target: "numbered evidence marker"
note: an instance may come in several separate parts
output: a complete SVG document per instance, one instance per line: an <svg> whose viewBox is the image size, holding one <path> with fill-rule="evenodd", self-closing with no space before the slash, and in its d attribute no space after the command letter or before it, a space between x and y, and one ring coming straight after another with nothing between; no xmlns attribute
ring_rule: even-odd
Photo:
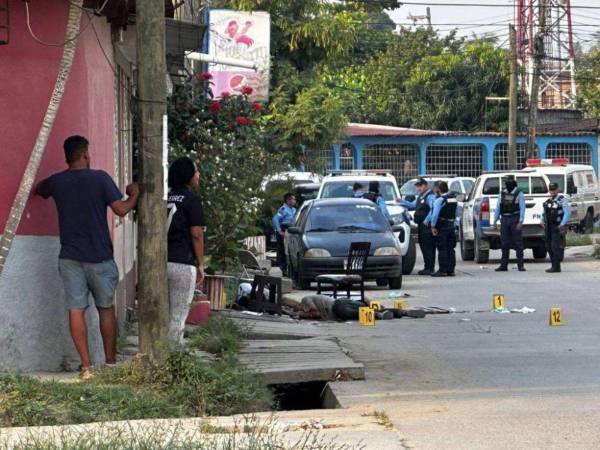
<svg viewBox="0 0 600 450"><path fill-rule="evenodd" d="M379 310L379 312L382 308L381 302L379 301L370 301L369 303L369 307L373 309Z"/></svg>
<svg viewBox="0 0 600 450"><path fill-rule="evenodd" d="M505 305L505 298L503 294L494 294L493 297L493 309L503 308Z"/></svg>
<svg viewBox="0 0 600 450"><path fill-rule="evenodd" d="M402 300L395 300L394 303L394 309L405 310L407 305L406 301L401 299Z"/></svg>
<svg viewBox="0 0 600 450"><path fill-rule="evenodd" d="M373 308L367 307L360 307L359 310L359 322L361 325L368 326L374 326L375 324L375 311Z"/></svg>
<svg viewBox="0 0 600 450"><path fill-rule="evenodd" d="M551 326L560 326L564 324L563 322L563 318L561 309L557 307L553 307L550 309L549 324Z"/></svg>

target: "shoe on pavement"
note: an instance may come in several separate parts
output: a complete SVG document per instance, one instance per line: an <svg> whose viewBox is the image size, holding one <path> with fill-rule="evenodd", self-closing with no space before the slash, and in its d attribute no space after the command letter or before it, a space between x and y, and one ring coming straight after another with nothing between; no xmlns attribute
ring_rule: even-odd
<svg viewBox="0 0 600 450"><path fill-rule="evenodd" d="M494 270L497 272L504 272L508 271L507 267L503 266L500 266Z"/></svg>
<svg viewBox="0 0 600 450"><path fill-rule="evenodd" d="M524 266L520 266L519 268L518 266L518 271L523 272L527 271L526 270Z"/></svg>
<svg viewBox="0 0 600 450"><path fill-rule="evenodd" d="M375 318L378 320L390 320L394 318L394 314L393 311L388 310L385 310L381 311L376 311L375 314Z"/></svg>
<svg viewBox="0 0 600 450"><path fill-rule="evenodd" d="M82 381L89 381L93 379L95 377L90 366L87 368L82 368L82 369L79 375L79 379Z"/></svg>
<svg viewBox="0 0 600 450"><path fill-rule="evenodd" d="M446 273L438 271L430 275L433 277L446 277L449 275Z"/></svg>
<svg viewBox="0 0 600 450"><path fill-rule="evenodd" d="M456 276L455 272L449 272L448 271L447 276L451 277L455 277Z"/></svg>
<svg viewBox="0 0 600 450"><path fill-rule="evenodd" d="M560 273L561 271L560 269L550 268L546 270L546 273Z"/></svg>
<svg viewBox="0 0 600 450"><path fill-rule="evenodd" d="M432 271L425 269L424 269L420 271L419 270L418 275L431 275L432 273Z"/></svg>

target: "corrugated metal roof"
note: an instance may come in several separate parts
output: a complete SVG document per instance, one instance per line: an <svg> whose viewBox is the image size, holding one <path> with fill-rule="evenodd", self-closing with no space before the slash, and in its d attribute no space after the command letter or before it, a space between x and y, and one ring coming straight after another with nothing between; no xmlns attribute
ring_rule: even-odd
<svg viewBox="0 0 600 450"><path fill-rule="evenodd" d="M345 134L349 137L370 136L427 136L438 135L443 133L439 131L408 128L374 124L349 123L345 130Z"/></svg>
<svg viewBox="0 0 600 450"><path fill-rule="evenodd" d="M422 137L435 136L496 137L503 137L508 135L506 133L494 132L445 131L417 129L374 124L349 123L345 130L345 135L349 137L386 136L391 137ZM597 135L598 131L577 131L571 127L567 127L564 130L559 128L552 130L540 130L537 136L586 136ZM526 136L526 133L519 133L519 136Z"/></svg>

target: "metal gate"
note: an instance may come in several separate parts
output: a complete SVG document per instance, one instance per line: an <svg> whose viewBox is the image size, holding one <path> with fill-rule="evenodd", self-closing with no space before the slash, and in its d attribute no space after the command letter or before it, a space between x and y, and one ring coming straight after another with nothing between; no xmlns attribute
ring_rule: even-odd
<svg viewBox="0 0 600 450"><path fill-rule="evenodd" d="M590 145L586 143L552 143L547 146L546 154L546 158L550 159L561 158L568 158L570 163L571 164L577 164L592 165L592 149Z"/></svg>
<svg viewBox="0 0 600 450"><path fill-rule="evenodd" d="M365 146L363 156L363 167L367 170L386 170L392 173L396 177L399 184L402 184L418 175L418 161L419 147L415 144L374 144Z"/></svg>
<svg viewBox="0 0 600 450"><path fill-rule="evenodd" d="M494 163L493 170L509 170L508 151L508 144L504 143L495 145L494 154ZM517 169L521 169L526 167L527 153L527 144L523 143L519 143L517 146L517 153L516 157L517 161Z"/></svg>
<svg viewBox="0 0 600 450"><path fill-rule="evenodd" d="M448 144L446 145L435 144L427 146L426 159L426 170L427 174L454 174L458 176L475 177L479 176L482 170L482 161L483 147L478 144Z"/></svg>
<svg viewBox="0 0 600 450"><path fill-rule="evenodd" d="M310 172L324 174L332 170L334 165L334 153L332 147L327 149L315 150L308 150L307 155L306 170Z"/></svg>

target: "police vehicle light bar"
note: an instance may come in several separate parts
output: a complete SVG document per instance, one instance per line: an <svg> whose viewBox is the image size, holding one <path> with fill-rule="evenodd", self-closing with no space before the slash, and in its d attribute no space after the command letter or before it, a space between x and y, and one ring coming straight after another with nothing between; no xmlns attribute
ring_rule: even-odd
<svg viewBox="0 0 600 450"><path fill-rule="evenodd" d="M525 164L529 167L548 166L565 166L569 164L569 158L558 158L554 159L528 159Z"/></svg>

